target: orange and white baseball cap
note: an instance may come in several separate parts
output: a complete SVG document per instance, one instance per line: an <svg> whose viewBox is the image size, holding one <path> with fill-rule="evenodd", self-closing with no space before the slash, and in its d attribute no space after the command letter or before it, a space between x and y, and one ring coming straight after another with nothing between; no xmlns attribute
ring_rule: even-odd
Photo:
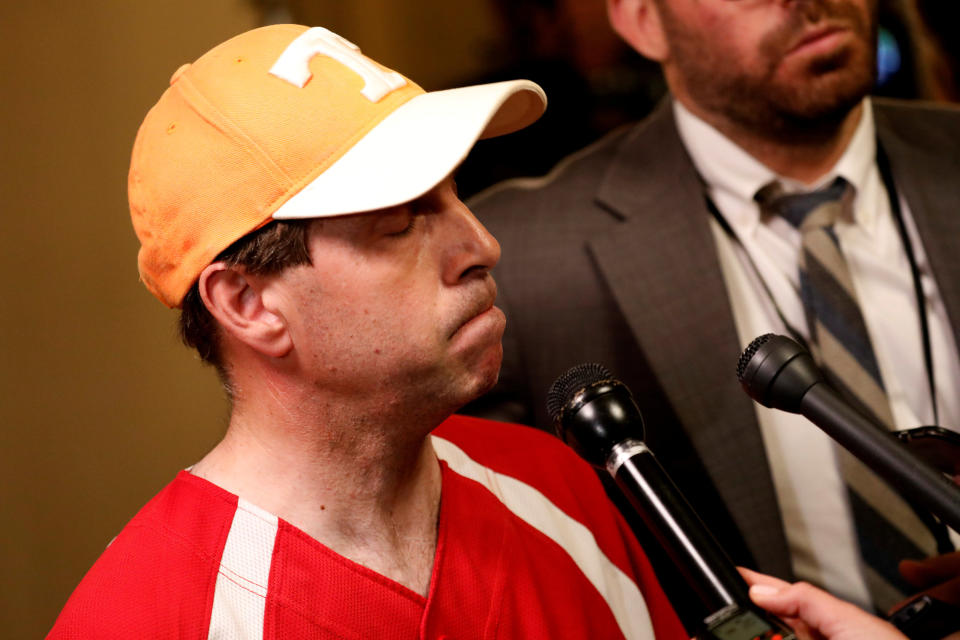
<svg viewBox="0 0 960 640"><path fill-rule="evenodd" d="M434 187L461 163L477 139L510 133L533 123L546 108L546 96L534 82L517 80L428 93L403 76L363 56L355 45L321 27L275 25L248 31L221 44L174 74L169 87L141 124L132 154L128 190L133 225L141 243L138 259L141 278L150 291L169 307L178 307L203 269L236 240L274 220L336 216L380 209L416 199Z"/></svg>

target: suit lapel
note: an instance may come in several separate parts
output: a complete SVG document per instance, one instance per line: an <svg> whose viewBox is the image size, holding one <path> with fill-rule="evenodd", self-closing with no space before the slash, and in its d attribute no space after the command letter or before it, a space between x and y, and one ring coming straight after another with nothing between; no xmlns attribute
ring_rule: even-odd
<svg viewBox="0 0 960 640"><path fill-rule="evenodd" d="M629 325L709 473L760 567L784 576L792 575L780 517L773 522L757 522L757 514L779 514L769 469L752 402L739 387L734 371L740 349L705 205L703 187L679 139L668 101L645 124L626 139L598 192L598 203L624 220L614 231L589 239L589 246ZM649 425L653 429L671 429L675 425Z"/></svg>
<svg viewBox="0 0 960 640"><path fill-rule="evenodd" d="M904 139L892 132L882 109L876 109L878 138L889 159L895 187L905 199L920 236L931 269L944 303L957 345L960 345L960 255L957 251L957 240L960 236L960 166L955 149L931 149Z"/></svg>

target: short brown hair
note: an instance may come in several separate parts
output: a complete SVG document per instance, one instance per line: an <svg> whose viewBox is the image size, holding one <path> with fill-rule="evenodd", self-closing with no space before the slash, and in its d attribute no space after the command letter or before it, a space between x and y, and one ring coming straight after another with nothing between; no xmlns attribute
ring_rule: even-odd
<svg viewBox="0 0 960 640"><path fill-rule="evenodd" d="M275 221L260 229L239 239L218 255L214 261L221 261L233 267L241 267L247 272L254 275L266 275L279 273L289 267L311 263L307 241L310 220L291 220L287 221ZM184 298L179 319L179 335L184 344L195 349L203 361L215 367L220 378L229 389L227 373L220 349L219 326L204 304L199 292L198 283L194 282Z"/></svg>

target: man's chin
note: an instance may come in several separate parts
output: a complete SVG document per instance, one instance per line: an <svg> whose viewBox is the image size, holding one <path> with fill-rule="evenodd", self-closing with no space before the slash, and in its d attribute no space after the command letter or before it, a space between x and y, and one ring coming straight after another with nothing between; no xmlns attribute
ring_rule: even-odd
<svg viewBox="0 0 960 640"><path fill-rule="evenodd" d="M466 377L469 381L465 386L461 406L465 405L478 399L493 389L498 382L503 356L502 345L498 344L495 348L490 349L481 360L471 365Z"/></svg>
<svg viewBox="0 0 960 640"><path fill-rule="evenodd" d="M869 93L874 84L873 66L868 56L861 52L845 51L836 55L823 56L812 59L803 68L791 73L784 73L771 88L770 99L787 118L798 121L816 122L842 118Z"/></svg>
<svg viewBox="0 0 960 640"><path fill-rule="evenodd" d="M503 351L502 344L498 344L484 359L477 368L478 378L478 388L476 398L488 392L494 388L499 378L503 357Z"/></svg>
<svg viewBox="0 0 960 640"><path fill-rule="evenodd" d="M824 128L829 129L840 127L855 107L862 101L869 91L869 86L865 87L861 84L851 84L817 95L800 96L786 109L782 113L798 127Z"/></svg>
<svg viewBox="0 0 960 640"><path fill-rule="evenodd" d="M853 110L869 92L873 80L856 77L836 77L832 78L821 78L814 82L798 82L791 84L783 80L770 88L761 105L757 104L755 109L737 109L742 117L741 123L757 131L763 131L787 143L798 143L815 144L823 138L830 138L841 128Z"/></svg>

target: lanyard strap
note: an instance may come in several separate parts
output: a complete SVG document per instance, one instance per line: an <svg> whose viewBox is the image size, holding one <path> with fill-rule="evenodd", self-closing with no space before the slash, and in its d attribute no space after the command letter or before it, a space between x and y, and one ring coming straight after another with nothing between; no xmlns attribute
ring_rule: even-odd
<svg viewBox="0 0 960 640"><path fill-rule="evenodd" d="M889 200L891 212L896 222L901 241L909 262L918 310L925 366L935 425L940 423L937 403L930 334L926 307L921 280L920 271L907 230L888 159L878 140L877 147L877 165ZM740 247L757 279L761 284L781 321L794 338L809 350L807 342L803 335L787 321L770 289L751 256L710 197L705 186L704 196L708 210L731 240Z"/></svg>
<svg viewBox="0 0 960 640"><path fill-rule="evenodd" d="M909 263L914 286L920 325L927 379L929 387L935 426L940 424L937 401L931 342L925 296L923 290L919 266L907 230L888 157L878 140L877 147L877 164L889 199L890 205Z"/></svg>

